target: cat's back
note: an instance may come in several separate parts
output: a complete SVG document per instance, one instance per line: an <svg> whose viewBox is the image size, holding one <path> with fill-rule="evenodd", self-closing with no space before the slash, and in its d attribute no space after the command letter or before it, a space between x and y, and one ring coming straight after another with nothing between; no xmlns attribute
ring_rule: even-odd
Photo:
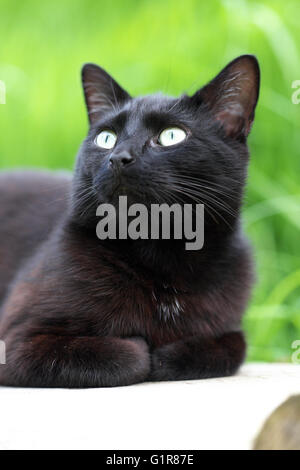
<svg viewBox="0 0 300 470"><path fill-rule="evenodd" d="M14 171L10 172L0 172L0 304L5 294L8 286L22 264L50 234L53 229L59 222L66 212L68 206L71 182L71 176L67 173L62 173L35 171Z"/></svg>

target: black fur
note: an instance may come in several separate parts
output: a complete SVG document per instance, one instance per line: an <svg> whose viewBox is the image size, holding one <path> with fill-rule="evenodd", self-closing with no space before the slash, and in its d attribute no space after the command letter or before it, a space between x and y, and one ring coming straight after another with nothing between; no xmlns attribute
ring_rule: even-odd
<svg viewBox="0 0 300 470"><path fill-rule="evenodd" d="M252 125L259 88L259 68L254 56L241 56L227 66L215 79L192 96L168 97L160 95L132 98L102 69L92 64L83 67L83 82L90 123L89 134L80 148L73 180L66 176L25 172L5 173L0 176L1 219L0 236L0 339L6 341L7 365L0 365L0 383L5 385L43 387L89 387L127 385L147 380L180 380L224 376L235 373L245 357L245 341L240 326L252 283L252 266L250 250L240 228L240 212L247 173L248 155L246 139ZM96 209L101 202L117 203L118 195L127 195L129 203L190 203L201 202L205 204L205 244L201 251L186 251L184 240L99 240L96 236ZM186 130L187 138L179 144L163 148L158 141L160 130L174 125ZM95 145L95 138L102 129L112 129L119 136L114 150L104 150ZM110 157L124 151L133 158L133 163L115 171L110 164Z"/></svg>

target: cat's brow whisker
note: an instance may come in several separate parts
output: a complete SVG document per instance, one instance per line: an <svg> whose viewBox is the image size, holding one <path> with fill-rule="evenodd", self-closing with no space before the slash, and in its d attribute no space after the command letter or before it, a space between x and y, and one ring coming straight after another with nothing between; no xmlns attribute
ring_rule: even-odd
<svg viewBox="0 0 300 470"><path fill-rule="evenodd" d="M174 110L176 107L177 106L181 103L181 98L177 98L174 104L168 111L170 112L174 111Z"/></svg>
<svg viewBox="0 0 300 470"><path fill-rule="evenodd" d="M115 103L117 107L118 111L120 111L120 106L115 93L115 89L114 86L113 81L111 78L110 83L111 87L115 102Z"/></svg>

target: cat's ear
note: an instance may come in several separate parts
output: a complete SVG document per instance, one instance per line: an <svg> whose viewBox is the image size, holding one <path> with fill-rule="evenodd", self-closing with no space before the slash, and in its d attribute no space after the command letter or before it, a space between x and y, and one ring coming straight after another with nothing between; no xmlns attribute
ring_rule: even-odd
<svg viewBox="0 0 300 470"><path fill-rule="evenodd" d="M251 55L243 55L230 62L214 79L196 93L193 98L200 103L205 103L212 114L213 118L221 125L224 130L226 135L233 138L247 137L250 131L259 94L260 74L259 65L257 59Z"/></svg>
<svg viewBox="0 0 300 470"><path fill-rule="evenodd" d="M130 95L102 68L94 64L88 63L83 66L82 71L82 81L85 98L90 124L92 124L99 120L104 113L110 110L117 109L125 102L130 99Z"/></svg>

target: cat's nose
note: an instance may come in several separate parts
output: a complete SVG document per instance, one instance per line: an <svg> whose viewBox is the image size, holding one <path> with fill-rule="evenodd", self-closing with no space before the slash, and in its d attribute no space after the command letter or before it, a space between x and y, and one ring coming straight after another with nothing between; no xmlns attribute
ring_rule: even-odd
<svg viewBox="0 0 300 470"><path fill-rule="evenodd" d="M113 153L110 157L109 161L111 166L119 169L134 163L135 159L127 150L124 150L118 153Z"/></svg>

